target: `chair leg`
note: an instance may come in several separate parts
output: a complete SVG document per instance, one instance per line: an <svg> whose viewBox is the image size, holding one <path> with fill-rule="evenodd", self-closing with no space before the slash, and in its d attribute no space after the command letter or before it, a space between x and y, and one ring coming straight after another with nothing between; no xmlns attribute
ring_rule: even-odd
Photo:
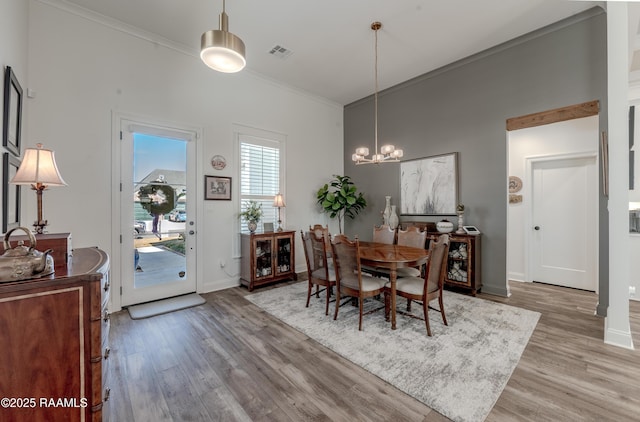
<svg viewBox="0 0 640 422"><path fill-rule="evenodd" d="M431 330L430 327L428 311L429 307L428 306L428 302L427 300L423 300L423 309L424 315L427 331L428 336L432 336Z"/></svg>
<svg viewBox="0 0 640 422"><path fill-rule="evenodd" d="M385 290L384 294L385 314L385 319L388 323L389 320L390 310L390 294Z"/></svg>
<svg viewBox="0 0 640 422"><path fill-rule="evenodd" d="M446 326L449 326L448 325L445 314L443 300L442 294L440 294L439 298L439 302L440 310L445 327Z"/></svg>
<svg viewBox="0 0 640 422"><path fill-rule="evenodd" d="M316 298L319 298L319 285L316 285L316 291L315 295L316 293Z"/></svg>
<svg viewBox="0 0 640 422"><path fill-rule="evenodd" d="M336 302L334 316L334 320L338 319L337 318L340 305L340 289L338 288L336 288L336 299L335 304Z"/></svg>
<svg viewBox="0 0 640 422"><path fill-rule="evenodd" d="M411 308L412 300L408 298L407 299L407 312L411 312Z"/></svg>
<svg viewBox="0 0 640 422"><path fill-rule="evenodd" d="M364 300L362 296L359 297L359 298L359 331L362 331L363 311Z"/></svg>
<svg viewBox="0 0 640 422"><path fill-rule="evenodd" d="M308 285L308 289L306 305L307 309L309 307L311 294L312 294L312 290L313 286L311 282L309 281Z"/></svg>
<svg viewBox="0 0 640 422"><path fill-rule="evenodd" d="M326 288L326 304L325 315L328 315L329 305L330 299L331 285L329 284Z"/></svg>

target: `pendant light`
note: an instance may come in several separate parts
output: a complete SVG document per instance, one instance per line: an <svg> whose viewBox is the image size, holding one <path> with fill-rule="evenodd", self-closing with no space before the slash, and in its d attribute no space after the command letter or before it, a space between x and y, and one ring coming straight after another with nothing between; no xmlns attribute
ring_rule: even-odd
<svg viewBox="0 0 640 422"><path fill-rule="evenodd" d="M219 30L211 30L202 34L201 39L201 50L200 57L205 64L214 70L225 73L234 73L243 69L246 65L245 54L245 47L244 43L239 37L228 31L228 17L225 11L225 0L223 0L223 9L219 19Z"/></svg>
<svg viewBox="0 0 640 422"><path fill-rule="evenodd" d="M382 146L379 154L378 152L378 31L383 25L379 22L372 22L371 27L375 34L375 82L374 105L374 152L371 158L368 158L369 150L367 147L362 147L356 148L355 152L352 156L352 160L358 165L363 164L378 164L384 162L400 162L399 158L403 157L403 149L395 149L394 145L388 144Z"/></svg>

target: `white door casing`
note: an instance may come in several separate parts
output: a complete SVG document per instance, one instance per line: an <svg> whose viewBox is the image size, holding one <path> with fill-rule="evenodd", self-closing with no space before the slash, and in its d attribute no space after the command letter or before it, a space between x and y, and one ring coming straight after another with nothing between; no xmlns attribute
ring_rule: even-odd
<svg viewBox="0 0 640 422"><path fill-rule="evenodd" d="M582 154L566 154L551 156L528 158L526 165L529 178L529 196L532 200L525 228L528 263L526 281L536 281L592 291L597 291L597 241L598 233L597 200L598 190L597 154L589 152Z"/></svg>
<svg viewBox="0 0 640 422"><path fill-rule="evenodd" d="M196 291L198 283L197 246L200 242L197 238L197 215L201 212L197 205L197 172L199 167L196 161L200 130L180 125L169 125L149 119L126 115L114 114L114 142L118 141L114 149L114 173L113 182L118 191L114 191L113 217L114 237L112 252L112 273L117 273L114 282L114 287L119 284L121 296L112 299L113 309L117 310L121 307ZM187 167L186 186L187 192L192 192L191 201L187 203L187 221L185 225L185 247L186 277L177 282L165 283L147 288L135 288L134 283L134 247L131 241L133 214L133 162L133 136L135 132L184 140L187 146Z"/></svg>

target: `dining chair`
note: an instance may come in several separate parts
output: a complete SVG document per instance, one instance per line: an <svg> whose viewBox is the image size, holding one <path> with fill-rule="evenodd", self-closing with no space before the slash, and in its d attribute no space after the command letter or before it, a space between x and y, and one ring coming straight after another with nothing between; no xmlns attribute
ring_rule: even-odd
<svg viewBox="0 0 640 422"><path fill-rule="evenodd" d="M334 237L331 243L333 254L337 280L336 289L336 306L333 320L337 319L340 306L340 301L341 295L353 298L357 298L359 310L359 330L362 330L363 315L368 314L384 308L382 306L364 313L364 300L382 294L384 288L385 280L365 275L361 272L360 257L360 248L357 236L355 237L354 241L350 241L347 236L341 234Z"/></svg>
<svg viewBox="0 0 640 422"><path fill-rule="evenodd" d="M442 293L447 264L449 245L449 236L443 233L435 242L431 242L429 250L430 252L424 277L408 277L397 279L396 286L396 295L407 298L407 310L410 310L411 301L422 302L424 317L428 336L432 335L428 317L429 302L437 298L439 302L440 311L444 325L448 325L444 309L443 297ZM390 283L386 283L384 292L385 298L385 317L388 321L390 308L390 293L391 295ZM419 319L423 319L418 316L411 314L407 315Z"/></svg>
<svg viewBox="0 0 640 422"><path fill-rule="evenodd" d="M327 258L326 242L322 233L318 238L312 230L305 233L301 229L301 236L307 265L308 285L306 307L309 307L311 297L314 285L316 289L315 294L318 299L320 297L319 293L326 290L326 296L325 315L328 315L330 298L333 288L336 284L336 276L334 267L331 260ZM321 285L324 289L320 289Z"/></svg>
<svg viewBox="0 0 640 422"><path fill-rule="evenodd" d="M395 229L393 229L388 225L382 224L384 225L376 226L374 224L373 233L373 242L380 243L391 244L395 243L396 234Z"/></svg>
<svg viewBox="0 0 640 422"><path fill-rule="evenodd" d="M390 244L395 244L396 233L394 229L391 229L389 225L382 225L373 227L373 242L379 243ZM377 277L384 277L389 278L389 271L387 270L369 266L367 265L362 265L362 271Z"/></svg>
<svg viewBox="0 0 640 422"><path fill-rule="evenodd" d="M405 230L399 229L397 233L397 244L400 245L414 247L422 249L425 249L426 238L427 236L427 231L422 231L417 227L413 226ZM399 268L397 271L397 277L419 277L424 274L421 267L419 268Z"/></svg>
<svg viewBox="0 0 640 422"><path fill-rule="evenodd" d="M328 226L323 226L320 224L316 224L309 227L309 231L313 233L318 238L324 235L327 256L330 262L331 261L330 256L331 258L331 237L329 231Z"/></svg>

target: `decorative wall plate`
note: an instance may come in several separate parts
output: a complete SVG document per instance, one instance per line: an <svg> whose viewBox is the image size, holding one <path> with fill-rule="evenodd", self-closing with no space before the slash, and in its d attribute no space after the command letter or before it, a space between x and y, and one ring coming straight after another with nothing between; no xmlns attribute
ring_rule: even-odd
<svg viewBox="0 0 640 422"><path fill-rule="evenodd" d="M519 192L522 188L522 181L519 177L515 176L509 176L509 193L515 193Z"/></svg>
<svg viewBox="0 0 640 422"><path fill-rule="evenodd" d="M220 155L216 155L212 157L211 162L212 167L217 170L222 170L226 167L227 163L225 157L224 157Z"/></svg>

